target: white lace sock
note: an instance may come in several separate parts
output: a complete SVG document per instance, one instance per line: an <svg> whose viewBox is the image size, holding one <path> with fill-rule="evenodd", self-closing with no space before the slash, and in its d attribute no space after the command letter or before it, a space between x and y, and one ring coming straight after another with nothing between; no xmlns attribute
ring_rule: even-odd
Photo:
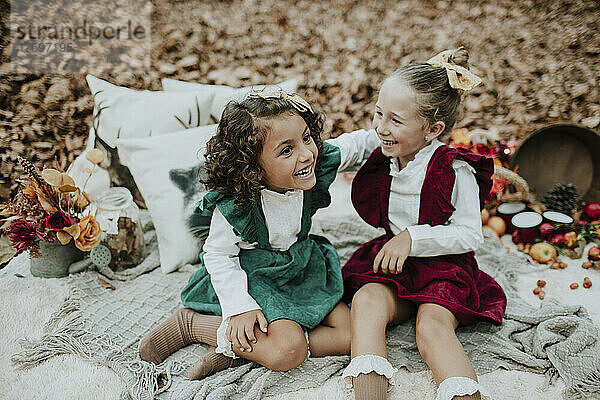
<svg viewBox="0 0 600 400"><path fill-rule="evenodd" d="M456 396L473 395L479 391L483 400L485 399L487 395L478 382L468 377L449 377L440 383L437 393L436 400L451 400Z"/></svg>
<svg viewBox="0 0 600 400"><path fill-rule="evenodd" d="M387 359L378 355L368 354L364 355L360 355L353 358L350 363L345 369L342 376L346 382L346 388L352 388L353 378L357 378L361 374L367 374L374 372L379 375L385 376L391 385L393 385L393 376L398 370L391 365Z"/></svg>
<svg viewBox="0 0 600 400"><path fill-rule="evenodd" d="M306 361L310 356L311 358L310 344L308 331L306 330L304 330L304 334L306 339L307 345L307 356L305 360Z"/></svg>

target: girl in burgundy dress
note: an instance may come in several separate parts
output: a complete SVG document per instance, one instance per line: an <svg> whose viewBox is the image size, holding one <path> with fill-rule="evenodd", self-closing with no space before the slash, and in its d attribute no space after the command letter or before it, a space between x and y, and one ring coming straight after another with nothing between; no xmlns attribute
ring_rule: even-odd
<svg viewBox="0 0 600 400"><path fill-rule="evenodd" d="M377 134L381 143L355 176L352 189L352 202L360 216L371 225L385 229L386 234L361 246L342 269L346 300L351 302L351 361L343 376L352 380L356 399L385 399L389 379L396 370L388 361L385 334L387 326L402 323L416 314L416 344L424 360L431 369L438 388L437 400L480 399L482 391L471 363L455 333L456 327L482 319L501 325L506 305L506 298L501 288L490 276L479 270L473 253L483 242L480 212L492 186L493 163L491 159L460 149L449 148L436 138L451 130L455 122L462 90L470 90L482 82L467 69L468 52L463 48L443 52L426 63L416 61L398 69L383 82L376 105L372 130L341 135L336 141L339 147L361 141L360 136Z"/></svg>

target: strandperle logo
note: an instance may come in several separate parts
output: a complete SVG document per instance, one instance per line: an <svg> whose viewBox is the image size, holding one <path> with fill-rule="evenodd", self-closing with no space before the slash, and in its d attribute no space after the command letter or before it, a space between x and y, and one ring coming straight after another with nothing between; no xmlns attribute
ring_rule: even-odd
<svg viewBox="0 0 600 400"><path fill-rule="evenodd" d="M11 0L10 17L10 39L9 46L10 62L2 68L9 73L94 74L92 75L111 74L148 73L150 69L151 41L151 23L152 3L148 0Z"/></svg>
<svg viewBox="0 0 600 400"><path fill-rule="evenodd" d="M146 38L146 31L144 27L129 20L125 26L103 26L87 21L85 18L80 25L74 27L66 25L59 26L35 25L18 25L14 28L16 40L36 40L87 40L88 44L92 44L92 40L142 40Z"/></svg>

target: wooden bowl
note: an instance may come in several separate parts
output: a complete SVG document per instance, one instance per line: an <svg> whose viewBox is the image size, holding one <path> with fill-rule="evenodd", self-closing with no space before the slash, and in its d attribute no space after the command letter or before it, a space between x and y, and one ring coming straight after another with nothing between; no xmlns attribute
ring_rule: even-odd
<svg viewBox="0 0 600 400"><path fill-rule="evenodd" d="M600 199L600 135L595 131L583 126L571 123L554 123L535 131L525 138L516 150L511 160L511 168L518 166L518 174L524 178L528 183L532 192L536 193L538 200L557 183L574 184L582 198L587 201Z"/></svg>

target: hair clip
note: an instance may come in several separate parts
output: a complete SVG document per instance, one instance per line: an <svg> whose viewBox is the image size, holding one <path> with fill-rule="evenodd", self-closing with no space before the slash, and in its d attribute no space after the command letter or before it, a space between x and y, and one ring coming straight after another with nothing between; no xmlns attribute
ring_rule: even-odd
<svg viewBox="0 0 600 400"><path fill-rule="evenodd" d="M258 91L250 92L245 98L260 98L265 100L269 100L280 99L288 101L297 111L302 112L313 112L308 102L296 93L288 93L280 89L270 92Z"/></svg>

